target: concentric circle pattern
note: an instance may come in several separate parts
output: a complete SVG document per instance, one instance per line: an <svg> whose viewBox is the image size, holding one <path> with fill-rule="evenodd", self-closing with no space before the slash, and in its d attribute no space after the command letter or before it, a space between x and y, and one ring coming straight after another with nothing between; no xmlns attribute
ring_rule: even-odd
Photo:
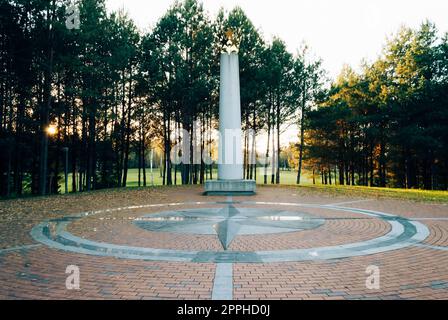
<svg viewBox="0 0 448 320"><path fill-rule="evenodd" d="M424 224L386 213L338 206L289 203L259 202L231 202L216 202L179 203L120 208L81 214L42 222L32 229L31 234L35 240L50 247L70 252L129 259L155 261L176 261L204 263L208 262L225 263L263 263L290 262L337 259L368 255L405 248L422 242L429 236L429 230ZM157 213L143 214L128 219L130 224L145 232L171 236L175 234L189 236L209 236L211 241L219 241L220 248L215 250L201 250L169 248L159 248L148 246L134 246L87 239L66 231L72 222L78 222L93 216L106 214L110 212L126 210L145 210L145 208L161 208ZM367 240L304 248L294 244L294 235L305 231L309 237L336 219L355 222L362 219L381 221L389 226L387 233L377 235ZM290 238L291 247L280 250L272 250L267 247L254 250L235 250L237 241L243 248L246 241L252 241L278 235ZM310 214L306 210L322 212L322 215ZM166 211L165 207L175 207L175 210ZM340 230L342 236L346 238L345 230ZM192 206L196 208L190 209L181 209Z"/></svg>
<svg viewBox="0 0 448 320"><path fill-rule="evenodd" d="M6 201L1 205L0 242L0 298L5 299L215 299L223 300L238 299L447 299L448 295L448 212L446 203L428 203L384 198L371 198L332 194L306 188L262 186L255 197L203 197L201 187L179 187L88 193L63 197L28 199L24 201ZM67 266L78 266L80 271L80 290L67 290ZM367 285L371 268L378 268L380 275L380 289L371 290Z"/></svg>

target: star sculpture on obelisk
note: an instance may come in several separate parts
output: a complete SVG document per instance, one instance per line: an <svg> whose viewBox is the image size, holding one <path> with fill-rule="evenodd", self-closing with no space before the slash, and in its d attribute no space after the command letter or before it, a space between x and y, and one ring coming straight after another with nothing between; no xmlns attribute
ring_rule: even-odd
<svg viewBox="0 0 448 320"><path fill-rule="evenodd" d="M239 45L237 41L234 30L230 29L225 33L226 39L221 55L220 74L220 94L219 117L219 129L220 133L219 146L218 180L206 181L205 190L205 194L214 195L220 194L225 195L255 194L256 184L254 180L244 180L243 173L243 153L242 144L241 115L240 86L238 48Z"/></svg>
<svg viewBox="0 0 448 320"><path fill-rule="evenodd" d="M225 52L226 52L229 54L234 53L238 53L239 51L237 43L235 38L235 34L233 30L232 29L228 29L225 33L227 41L225 46L224 47Z"/></svg>

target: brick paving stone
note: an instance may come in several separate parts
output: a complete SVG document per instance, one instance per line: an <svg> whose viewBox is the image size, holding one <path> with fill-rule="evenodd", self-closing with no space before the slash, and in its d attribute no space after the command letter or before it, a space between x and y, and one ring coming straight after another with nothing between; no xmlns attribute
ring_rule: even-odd
<svg viewBox="0 0 448 320"><path fill-rule="evenodd" d="M174 203L226 201L221 197L202 197L202 187L175 187L150 189L101 191L77 195L0 201L0 251L0 299L7 299L194 299L211 299L216 267L216 263L166 262L130 260L73 253L53 249L44 245L28 247L37 244L30 235L31 229L43 220L58 218L83 212L139 205L166 204L160 207L128 209L88 216L70 224L68 231L85 239L123 245L164 249L214 251L223 251L218 238L214 235L198 235L175 233L150 232L139 228L132 223L134 218L157 212L186 209L223 207L219 204L169 206ZM419 221L428 227L430 235L424 242L426 246L417 246L364 256L333 260L278 263L233 263L233 299L353 300L408 299L448 299L448 251L437 250L428 246L448 247L448 208L446 204L430 204L390 199L368 201L343 204L348 207L380 211ZM312 248L326 246L334 246L374 239L390 232L390 225L381 219L371 218L354 213L327 210L323 208L282 208L282 210L293 210L326 219L325 223L317 229L278 234L237 236L229 249L236 251L259 251ZM260 187L256 196L234 198L236 207L251 207L251 205L237 202L253 201L314 204L318 205L333 204L362 200L358 198L331 195L327 193L292 187ZM81 289L77 291L67 290L65 269L69 264L80 267ZM366 268L371 265L380 266L380 290L366 289ZM264 204L263 208L280 209L274 204Z"/></svg>

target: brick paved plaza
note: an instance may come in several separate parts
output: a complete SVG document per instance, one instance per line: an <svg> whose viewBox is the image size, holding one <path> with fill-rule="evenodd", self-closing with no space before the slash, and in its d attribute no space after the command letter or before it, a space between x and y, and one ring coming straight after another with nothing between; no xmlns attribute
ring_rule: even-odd
<svg viewBox="0 0 448 320"><path fill-rule="evenodd" d="M373 299L448 299L448 204L421 203L401 200L336 196L326 192L290 187L260 187L255 197L204 197L201 187L174 187L153 189L108 191L79 195L5 201L0 203L0 298L5 299ZM80 272L80 290L68 290L66 286L66 267L77 266ZM370 275L365 270L373 266L379 269L379 289L368 288L366 281Z"/></svg>

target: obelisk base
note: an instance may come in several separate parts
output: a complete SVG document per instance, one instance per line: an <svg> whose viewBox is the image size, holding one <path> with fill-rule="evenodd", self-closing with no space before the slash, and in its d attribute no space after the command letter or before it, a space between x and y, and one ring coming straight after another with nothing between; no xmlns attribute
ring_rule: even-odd
<svg viewBox="0 0 448 320"><path fill-rule="evenodd" d="M205 186L205 195L224 195L228 196L251 195L255 195L256 191L256 182L253 180L209 180L211 181L206 181Z"/></svg>

